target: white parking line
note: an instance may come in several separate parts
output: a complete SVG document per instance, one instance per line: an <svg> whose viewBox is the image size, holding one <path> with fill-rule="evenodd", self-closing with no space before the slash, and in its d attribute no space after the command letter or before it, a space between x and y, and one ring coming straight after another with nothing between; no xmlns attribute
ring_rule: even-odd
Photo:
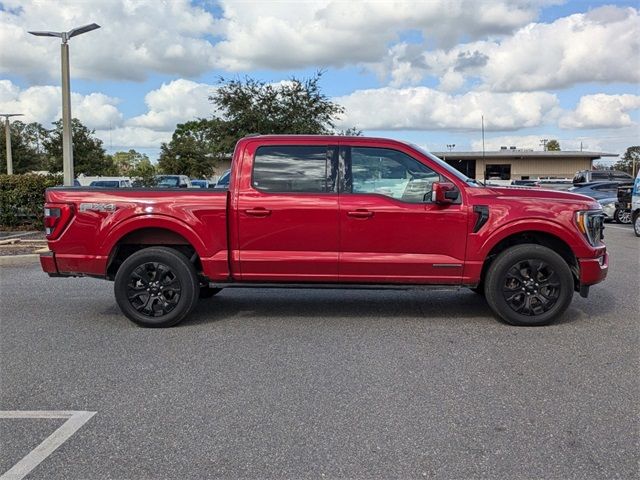
<svg viewBox="0 0 640 480"><path fill-rule="evenodd" d="M57 429L41 443L5 473L0 476L0 480L21 480L46 458L67 440L93 416L97 412L83 411L0 411L0 419L14 419L18 418L33 419L68 419L64 424Z"/></svg>
<svg viewBox="0 0 640 480"><path fill-rule="evenodd" d="M626 227L619 226L615 226L607 225L606 227L605 225L605 230L610 228L624 230L628 231L632 231L632 229L631 225L630 225Z"/></svg>

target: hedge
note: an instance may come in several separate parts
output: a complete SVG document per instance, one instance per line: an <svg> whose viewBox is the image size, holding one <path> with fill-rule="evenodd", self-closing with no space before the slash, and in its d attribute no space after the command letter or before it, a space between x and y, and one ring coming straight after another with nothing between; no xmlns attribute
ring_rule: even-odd
<svg viewBox="0 0 640 480"><path fill-rule="evenodd" d="M62 175L47 175L23 174L21 175L0 175L0 228L9 228L43 229L43 216L44 194L46 188L63 184Z"/></svg>

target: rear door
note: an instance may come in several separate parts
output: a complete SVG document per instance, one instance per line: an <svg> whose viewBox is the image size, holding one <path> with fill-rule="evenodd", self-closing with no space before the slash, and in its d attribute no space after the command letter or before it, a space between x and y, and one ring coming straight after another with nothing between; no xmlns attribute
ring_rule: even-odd
<svg viewBox="0 0 640 480"><path fill-rule="evenodd" d="M247 145L243 156L242 177L238 179L239 189L237 203L238 254L241 280L246 281L297 281L330 282L338 280L338 196L336 184L337 158L338 149L327 144L304 143L270 144L254 142Z"/></svg>
<svg viewBox="0 0 640 480"><path fill-rule="evenodd" d="M340 210L341 243L340 264L340 280L348 282L386 283L423 283L456 284L461 282L467 237L467 216L460 193L456 203L444 206L431 203L432 182L448 180L409 154L393 148L375 148L354 145L341 148L341 160L344 164L344 179L341 183Z"/></svg>

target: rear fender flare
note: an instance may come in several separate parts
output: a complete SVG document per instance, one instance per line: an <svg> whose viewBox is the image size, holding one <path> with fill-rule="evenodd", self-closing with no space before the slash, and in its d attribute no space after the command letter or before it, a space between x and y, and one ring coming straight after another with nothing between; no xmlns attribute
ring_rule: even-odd
<svg viewBox="0 0 640 480"><path fill-rule="evenodd" d="M171 231L184 237L193 247L200 258L207 257L207 248L200 238L186 223L169 216L161 215L140 215L126 220L110 231L101 243L100 250L106 256L110 255L114 248L121 239L128 234L137 230L148 228L157 228Z"/></svg>

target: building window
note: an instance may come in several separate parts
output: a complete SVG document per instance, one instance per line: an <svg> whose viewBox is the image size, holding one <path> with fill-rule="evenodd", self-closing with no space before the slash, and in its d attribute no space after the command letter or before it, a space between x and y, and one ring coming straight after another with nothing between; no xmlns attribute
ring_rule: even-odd
<svg viewBox="0 0 640 480"><path fill-rule="evenodd" d="M511 164L487 164L485 170L485 180L511 180Z"/></svg>

